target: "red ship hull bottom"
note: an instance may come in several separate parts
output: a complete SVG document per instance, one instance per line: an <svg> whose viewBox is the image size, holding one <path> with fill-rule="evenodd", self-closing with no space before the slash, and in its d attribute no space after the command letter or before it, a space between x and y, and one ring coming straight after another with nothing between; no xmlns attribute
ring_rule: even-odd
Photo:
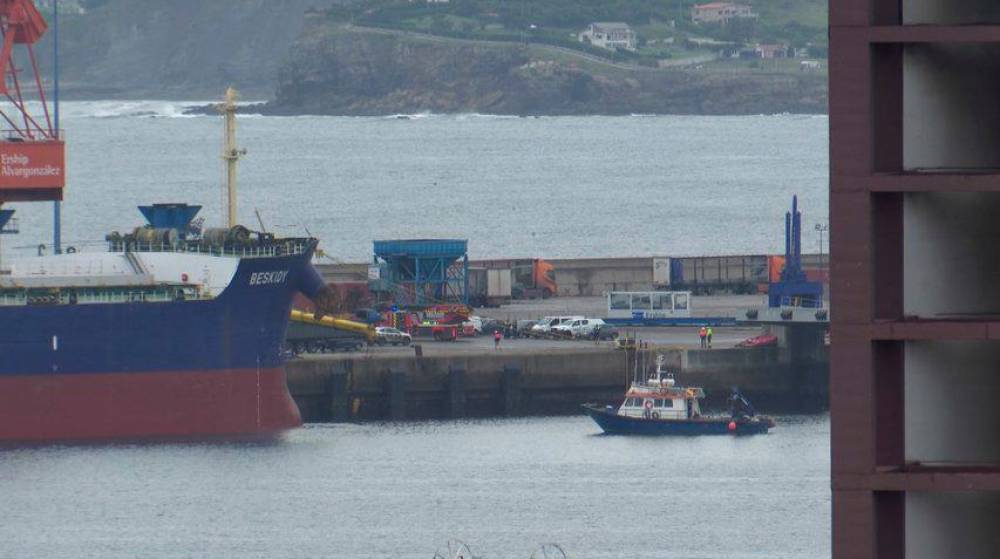
<svg viewBox="0 0 1000 559"><path fill-rule="evenodd" d="M288 391L284 368L230 370L128 373L0 376L0 444L118 440L227 438L269 438L301 425L301 416Z"/></svg>

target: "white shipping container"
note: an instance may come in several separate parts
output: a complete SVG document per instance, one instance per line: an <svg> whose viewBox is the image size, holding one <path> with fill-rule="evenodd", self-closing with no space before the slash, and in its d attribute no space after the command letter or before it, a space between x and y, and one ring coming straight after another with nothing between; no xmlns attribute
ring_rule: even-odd
<svg viewBox="0 0 1000 559"><path fill-rule="evenodd" d="M656 286L670 286L670 258L653 258L653 284Z"/></svg>
<svg viewBox="0 0 1000 559"><path fill-rule="evenodd" d="M507 269L491 269L487 271L487 296L490 298L510 298L512 286L511 283L511 270Z"/></svg>

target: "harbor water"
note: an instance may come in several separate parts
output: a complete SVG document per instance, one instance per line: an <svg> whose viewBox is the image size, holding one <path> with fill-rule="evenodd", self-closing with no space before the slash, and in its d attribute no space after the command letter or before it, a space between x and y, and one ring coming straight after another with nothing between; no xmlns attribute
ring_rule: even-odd
<svg viewBox="0 0 1000 559"><path fill-rule="evenodd" d="M238 140L249 152L240 165L239 221L257 228L256 208L268 229L297 236L307 230L322 240L321 248L336 260L370 260L373 238L467 237L472 258L668 256L773 253L783 252L783 217L793 194L799 194L805 222L804 250L819 251L819 238L812 225L827 222L827 120L825 116L672 116L516 118L481 115L421 115L367 118L335 117L263 117L248 115L240 118ZM162 102L72 102L63 104L62 124L67 136L68 183L63 211L63 242L81 249L100 245L105 233L143 224L135 205L178 201L205 205L202 215L212 227L222 223L222 128L219 116L184 116L182 104ZM3 242L33 253L39 244L51 244L52 211L49 204L15 204L23 234Z"/></svg>
<svg viewBox="0 0 1000 559"><path fill-rule="evenodd" d="M824 416L778 417L778 428L768 435L752 437L638 438L605 436L585 417L376 424L309 425L272 444L181 444L35 448L0 450L0 557L99 558L214 558L218 557L349 558L429 558L451 537L466 541L478 557L527 559L538 543L558 542L575 558L705 558L816 559L830 557L829 418Z"/></svg>

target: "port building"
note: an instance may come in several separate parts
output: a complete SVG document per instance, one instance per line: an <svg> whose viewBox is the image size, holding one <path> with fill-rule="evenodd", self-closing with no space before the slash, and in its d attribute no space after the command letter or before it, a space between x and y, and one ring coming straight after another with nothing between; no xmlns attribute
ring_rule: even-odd
<svg viewBox="0 0 1000 559"><path fill-rule="evenodd" d="M1000 404L1000 126L1000 3L990 0L838 0L830 2L830 201L832 329L831 350L832 545L834 559L986 558L1000 555Z"/></svg>

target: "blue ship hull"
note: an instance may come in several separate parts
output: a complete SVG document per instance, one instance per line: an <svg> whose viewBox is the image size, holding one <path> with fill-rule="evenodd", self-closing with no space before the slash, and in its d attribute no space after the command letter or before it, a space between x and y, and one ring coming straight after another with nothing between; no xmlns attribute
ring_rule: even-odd
<svg viewBox="0 0 1000 559"><path fill-rule="evenodd" d="M287 390L281 352L294 293L316 294L323 282L310 264L312 249L293 255L242 259L230 284L215 299L123 303L0 307L0 436L0 442L243 435L270 435L302 423ZM264 283L252 281L261 273L287 271L282 282Z"/></svg>
<svg viewBox="0 0 1000 559"><path fill-rule="evenodd" d="M613 407L602 407L586 403L582 408L601 428L605 433L617 435L672 436L721 435L743 435L766 434L772 424L768 419L757 418L735 422L735 429L730 429L731 418L725 417L706 417L686 420L650 419L620 416Z"/></svg>
<svg viewBox="0 0 1000 559"><path fill-rule="evenodd" d="M285 336L293 296L296 291L315 291L320 281L310 263L310 254L241 260L229 286L214 299L178 301L38 306L0 306L0 376L94 373L131 373L162 370L207 370L233 368L275 367L281 365L280 349ZM253 273L289 270L284 282L262 285L250 285Z"/></svg>

